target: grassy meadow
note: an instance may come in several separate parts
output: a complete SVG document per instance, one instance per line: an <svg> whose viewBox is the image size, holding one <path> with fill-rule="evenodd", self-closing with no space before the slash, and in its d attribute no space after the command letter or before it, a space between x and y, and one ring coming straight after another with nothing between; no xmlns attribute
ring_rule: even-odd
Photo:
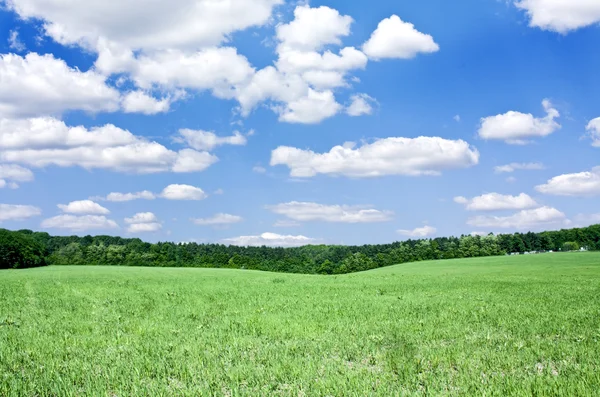
<svg viewBox="0 0 600 397"><path fill-rule="evenodd" d="M343 276L318 276L279 274L237 270L107 267L55 267L0 271L0 396L417 396L421 395L468 396L480 395L591 396L600 392L600 253L580 253L511 257L501 257L413 263Z"/></svg>

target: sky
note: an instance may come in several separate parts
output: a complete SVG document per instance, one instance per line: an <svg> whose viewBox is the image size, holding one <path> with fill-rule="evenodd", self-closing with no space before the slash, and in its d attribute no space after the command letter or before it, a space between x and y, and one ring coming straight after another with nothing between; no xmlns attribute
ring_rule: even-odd
<svg viewBox="0 0 600 397"><path fill-rule="evenodd" d="M55 235L107 234L161 241L283 246L311 244L375 244L415 238L551 230L600 223L600 74L600 2L588 0L443 0L362 2L355 0L296 2L281 0L120 0L0 0L0 228L46 231Z"/></svg>

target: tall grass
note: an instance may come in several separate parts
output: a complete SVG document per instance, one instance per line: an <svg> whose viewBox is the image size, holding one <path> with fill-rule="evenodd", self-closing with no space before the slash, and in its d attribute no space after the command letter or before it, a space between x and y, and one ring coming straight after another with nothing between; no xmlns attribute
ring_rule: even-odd
<svg viewBox="0 0 600 397"><path fill-rule="evenodd" d="M190 269L56 267L0 272L0 396L222 396L295 396L498 395L577 396L596 395L600 389L600 253L547 255L415 263L344 276L285 275L247 271Z"/></svg>

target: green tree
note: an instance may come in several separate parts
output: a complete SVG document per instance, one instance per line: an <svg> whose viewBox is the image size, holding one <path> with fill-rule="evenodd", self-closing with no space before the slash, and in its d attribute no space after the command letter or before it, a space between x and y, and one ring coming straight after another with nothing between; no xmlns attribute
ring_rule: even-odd
<svg viewBox="0 0 600 397"><path fill-rule="evenodd" d="M10 269L37 267L46 265L44 252L44 248L32 238L30 233L24 234L16 232L12 232L4 229L0 229L0 269Z"/></svg>

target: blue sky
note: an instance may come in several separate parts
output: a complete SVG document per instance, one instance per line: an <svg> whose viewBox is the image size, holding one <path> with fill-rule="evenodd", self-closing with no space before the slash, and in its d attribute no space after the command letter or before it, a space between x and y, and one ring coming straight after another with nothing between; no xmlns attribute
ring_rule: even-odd
<svg viewBox="0 0 600 397"><path fill-rule="evenodd" d="M401 239L480 233L555 229L599 223L600 166L599 45L600 6L584 0L462 1L379 2L335 1L232 0L218 3L201 0L179 0L168 6L159 1L121 1L113 5L99 0L0 0L0 227L45 230L53 234L113 234L153 241L188 241L290 246L308 243L360 244L389 242Z"/></svg>

